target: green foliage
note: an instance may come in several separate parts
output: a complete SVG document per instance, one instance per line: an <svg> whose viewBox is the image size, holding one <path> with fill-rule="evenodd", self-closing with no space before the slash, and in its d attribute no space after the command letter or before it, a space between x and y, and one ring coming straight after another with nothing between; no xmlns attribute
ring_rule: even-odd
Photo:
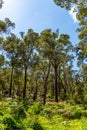
<svg viewBox="0 0 87 130"><path fill-rule="evenodd" d="M6 30L6 23L2 21L0 21L0 33L7 31Z"/></svg>
<svg viewBox="0 0 87 130"><path fill-rule="evenodd" d="M43 130L43 128L40 123L39 123L36 121L34 121L31 125L30 127L34 130Z"/></svg>
<svg viewBox="0 0 87 130"><path fill-rule="evenodd" d="M72 119L80 119L82 115L82 112L78 111L74 112L71 116Z"/></svg>
<svg viewBox="0 0 87 130"><path fill-rule="evenodd" d="M82 129L82 130L87 128L87 105L80 104L80 105L73 104L73 105L68 102L58 102L60 103L48 102L45 106L41 106L40 103L34 103L33 105L29 106L29 108L28 110L24 109L23 102L19 102L21 103L17 104L16 101L12 101L14 102L7 100L9 101L3 101L2 103L0 102L1 113L0 116L0 129L3 130L71 130L78 130ZM25 115L26 112L26 117ZM23 113L25 114L22 114Z"/></svg>
<svg viewBox="0 0 87 130"><path fill-rule="evenodd" d="M71 45L70 38L67 34L59 34L59 30L53 33L51 29L46 29L39 34L33 31L33 29L28 29L28 33L21 32L21 38L17 38L15 34L10 33L10 29L14 28L15 24L13 23L7 18L3 21L0 20L0 35L3 37L0 37L0 48L3 52L0 56L0 98L3 99L0 103L0 130L59 130L83 130L87 129L87 105L84 105L84 103L87 103L87 64L86 66L87 58L87 1L85 0L54 0L57 5L68 10L70 10L74 5L76 8L77 14L76 16L79 21L79 27L77 30L79 33L78 37L80 41L76 48ZM75 54L75 50L77 53L78 65L82 65L81 71L75 71L72 69L73 65L73 49ZM46 103L46 99L44 101L45 106L37 102L33 103L33 98L36 102L36 100L41 101L40 98L47 99L48 102L50 97L51 104L50 102ZM2 6L4 0L0 0L0 9ZM11 34L4 38L3 33ZM23 95L24 100L20 100L20 104L17 99L21 99ZM8 96L8 92L11 98L4 98ZM53 103L54 97L57 103ZM68 99L68 103L62 101ZM33 97L32 100L28 98ZM8 61L5 61L6 57ZM58 102L59 99L61 102ZM44 94L42 94L44 90ZM5 55L2 54L5 53Z"/></svg>
<svg viewBox="0 0 87 130"><path fill-rule="evenodd" d="M33 98L32 100L29 96L29 98L23 99L21 102L22 107L23 106L25 110L28 110L29 107L32 106L33 102ZM19 100L19 102L20 102L20 101Z"/></svg>
<svg viewBox="0 0 87 130"><path fill-rule="evenodd" d="M47 118L51 118L53 115L53 113L52 109L48 108L44 108L44 109L41 114L42 115L46 117Z"/></svg>
<svg viewBox="0 0 87 130"><path fill-rule="evenodd" d="M3 21L0 20L0 34L5 33L6 33L8 32L8 34L10 30L8 30L15 27L15 24L11 22L9 18L5 18L5 20ZM3 2L1 2L3 0L0 0L0 7L0 9Z"/></svg>
<svg viewBox="0 0 87 130"><path fill-rule="evenodd" d="M3 116L4 115L2 110L0 110L0 116Z"/></svg>
<svg viewBox="0 0 87 130"><path fill-rule="evenodd" d="M5 123L6 127L4 130L24 130L22 125L21 127L20 124L18 124L14 118L10 117L4 117L3 122L4 125Z"/></svg>
<svg viewBox="0 0 87 130"><path fill-rule="evenodd" d="M62 1L58 0L54 0L55 4L61 7L62 8L66 8L64 9L70 10L72 6L73 3L76 4L78 3L77 0L67 0L69 1L60 0Z"/></svg>
<svg viewBox="0 0 87 130"><path fill-rule="evenodd" d="M40 113L43 109L43 108L42 104L41 104L37 102L38 103L34 103L28 110L29 113L37 115L37 114L41 114Z"/></svg>
<svg viewBox="0 0 87 130"><path fill-rule="evenodd" d="M26 118L26 113L24 108L22 107L24 106L18 106L13 108L11 109L13 110L11 110L14 116L14 118L18 120L18 119L23 118L21 119Z"/></svg>

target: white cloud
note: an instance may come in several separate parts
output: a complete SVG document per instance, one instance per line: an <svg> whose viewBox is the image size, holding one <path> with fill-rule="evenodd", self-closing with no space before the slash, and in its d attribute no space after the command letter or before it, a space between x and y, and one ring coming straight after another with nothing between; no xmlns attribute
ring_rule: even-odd
<svg viewBox="0 0 87 130"><path fill-rule="evenodd" d="M71 16L74 22L75 23L79 22L78 21L76 17L77 11L77 10L76 6L72 6L70 11L69 12L69 13Z"/></svg>

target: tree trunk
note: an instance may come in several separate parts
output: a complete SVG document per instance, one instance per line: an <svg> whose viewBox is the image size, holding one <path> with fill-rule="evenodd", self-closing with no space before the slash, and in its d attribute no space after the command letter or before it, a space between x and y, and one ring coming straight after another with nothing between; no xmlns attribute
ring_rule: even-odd
<svg viewBox="0 0 87 130"><path fill-rule="evenodd" d="M18 84L17 93L17 95L20 99L20 84Z"/></svg>
<svg viewBox="0 0 87 130"><path fill-rule="evenodd" d="M61 89L63 89L62 99L63 101L66 100L67 96L67 93L66 86L63 82L60 76L59 74L58 76L60 83ZM58 91L59 94L61 91ZM65 76L64 79L63 80L65 80ZM64 81L64 82L65 82L66 81Z"/></svg>
<svg viewBox="0 0 87 130"><path fill-rule="evenodd" d="M47 82L49 77L50 71L50 64L49 62L48 71L46 77L44 81L44 97L43 101L44 105L46 104L46 100L47 88Z"/></svg>
<svg viewBox="0 0 87 130"><path fill-rule="evenodd" d="M26 93L27 81L27 67L25 67L25 71L24 82L23 95L23 99L27 98L26 97Z"/></svg>
<svg viewBox="0 0 87 130"><path fill-rule="evenodd" d="M10 84L9 93L9 97L13 96L12 95L12 90L13 78L13 74L14 68L13 65L11 71Z"/></svg>
<svg viewBox="0 0 87 130"><path fill-rule="evenodd" d="M33 95L33 100L36 101L37 97L37 93L38 87L37 84Z"/></svg>
<svg viewBox="0 0 87 130"><path fill-rule="evenodd" d="M54 68L55 76L55 102L58 102L58 90L57 77L57 66L55 64Z"/></svg>
<svg viewBox="0 0 87 130"><path fill-rule="evenodd" d="M44 95L43 104L45 105L46 104L46 100L47 88L47 81L45 81L44 86Z"/></svg>
<svg viewBox="0 0 87 130"><path fill-rule="evenodd" d="M52 84L51 87L51 99L54 99L54 84Z"/></svg>

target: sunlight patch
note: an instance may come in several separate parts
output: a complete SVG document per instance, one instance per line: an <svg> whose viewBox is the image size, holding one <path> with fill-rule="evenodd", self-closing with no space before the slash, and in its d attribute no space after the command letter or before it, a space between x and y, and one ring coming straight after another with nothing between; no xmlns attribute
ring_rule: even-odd
<svg viewBox="0 0 87 130"><path fill-rule="evenodd" d="M71 11L70 9L69 13L71 16L74 22L75 23L79 22L78 21L76 17L77 11L77 10L76 6L72 6Z"/></svg>

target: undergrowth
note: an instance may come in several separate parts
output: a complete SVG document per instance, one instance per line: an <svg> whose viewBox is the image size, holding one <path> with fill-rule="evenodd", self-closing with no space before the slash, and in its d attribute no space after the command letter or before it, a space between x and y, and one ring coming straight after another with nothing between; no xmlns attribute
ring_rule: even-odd
<svg viewBox="0 0 87 130"><path fill-rule="evenodd" d="M25 103L24 105L23 101L17 102L19 101L14 101L11 99L7 100L4 100L0 102L0 130L86 130L87 128L87 105L79 104L72 104L64 102L55 103L49 102L44 106L40 103L36 102L31 104L26 104L26 109L25 107Z"/></svg>

